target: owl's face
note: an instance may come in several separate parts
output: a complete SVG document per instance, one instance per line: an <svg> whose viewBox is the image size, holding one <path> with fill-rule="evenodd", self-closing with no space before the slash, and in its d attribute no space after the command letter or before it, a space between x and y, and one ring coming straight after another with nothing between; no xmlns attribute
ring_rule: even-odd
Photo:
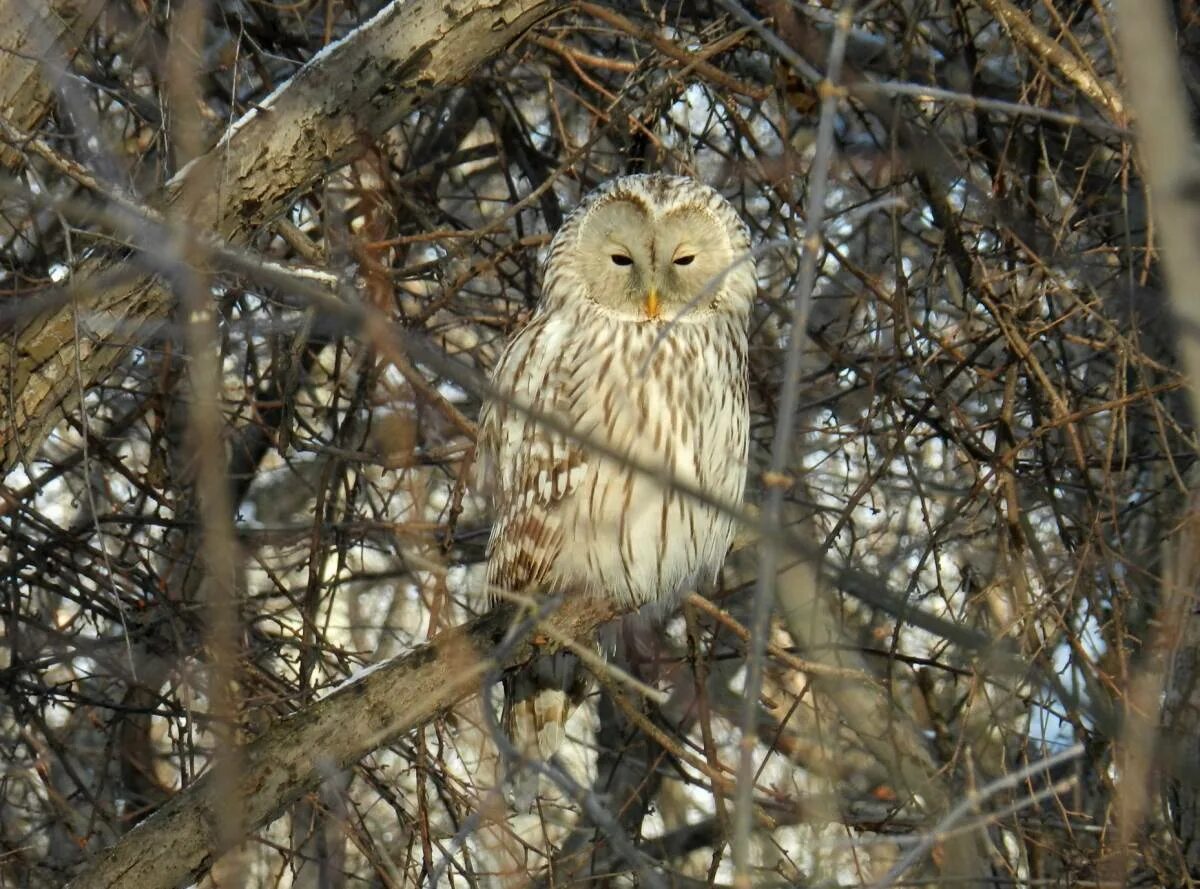
<svg viewBox="0 0 1200 889"><path fill-rule="evenodd" d="M577 284L573 290L611 314L629 321L684 320L705 315L722 305L735 309L746 309L754 294L753 265L746 256L749 244L733 209L716 192L691 180L661 176L637 176L619 180L605 189L584 208L572 250L561 251L550 261L566 263Z"/></svg>

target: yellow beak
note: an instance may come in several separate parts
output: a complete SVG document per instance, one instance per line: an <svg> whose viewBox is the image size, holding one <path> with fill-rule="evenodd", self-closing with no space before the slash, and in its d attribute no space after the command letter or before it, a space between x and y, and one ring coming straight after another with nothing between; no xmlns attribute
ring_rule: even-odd
<svg viewBox="0 0 1200 889"><path fill-rule="evenodd" d="M651 287L647 293L645 305L647 316L652 319L658 318L660 314L660 306L657 288Z"/></svg>

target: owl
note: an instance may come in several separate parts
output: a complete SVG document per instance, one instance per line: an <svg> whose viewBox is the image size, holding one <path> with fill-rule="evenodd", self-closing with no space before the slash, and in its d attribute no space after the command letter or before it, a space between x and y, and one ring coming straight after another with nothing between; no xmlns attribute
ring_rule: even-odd
<svg viewBox="0 0 1200 889"><path fill-rule="evenodd" d="M652 617L667 613L682 593L716 577L735 533L730 516L662 482L668 476L702 490L721 503L739 503L744 491L748 442L747 336L756 280L747 227L732 206L713 189L689 178L664 175L634 175L609 181L588 195L552 239L545 263L540 302L530 322L506 346L491 376L496 395L482 407L477 452L481 485L489 493L495 516L487 552L488 586L525 593L609 597ZM573 654L543 654L506 680L505 723L518 747L548 756L559 746L566 718L587 689L583 671ZM521 407L558 418L575 436L553 431ZM651 474L631 468L630 462L656 470Z"/></svg>

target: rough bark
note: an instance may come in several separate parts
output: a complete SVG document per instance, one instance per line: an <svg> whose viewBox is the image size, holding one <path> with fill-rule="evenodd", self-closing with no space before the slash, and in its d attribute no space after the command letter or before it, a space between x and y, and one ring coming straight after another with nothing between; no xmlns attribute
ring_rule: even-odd
<svg viewBox="0 0 1200 889"><path fill-rule="evenodd" d="M274 726L240 752L241 770L237 776L236 801L218 797L225 784L213 781L211 772L184 790L97 860L93 866L68 885L74 889L126 886L148 889L168 889L205 872L221 852L216 846L219 813L238 808L247 831L262 827L331 772L349 766L384 743L427 722L477 690L490 669L522 663L532 654L528 642L516 647L500 666L489 659L511 622L511 614L501 608L406 654L370 668L326 697ZM597 626L616 615L612 606L599 600L575 599L544 620L549 629L576 639L593 637Z"/></svg>
<svg viewBox="0 0 1200 889"><path fill-rule="evenodd" d="M184 192L201 195L188 203L187 222L239 243L287 209L295 199L328 172L346 163L433 92L457 82L558 6L561 0L463 0L403 2L396 0L339 43L312 59L282 88L238 121L213 148L190 164L167 185L162 199L168 203ZM5 372L0 442L5 470L33 450L56 423L79 401L81 371L85 387L94 384L122 357L130 345L154 333L169 306L169 291L149 276L115 276L112 264L100 259L79 270L71 289L74 299L24 321L17 333L0 346L0 365Z"/></svg>
<svg viewBox="0 0 1200 889"><path fill-rule="evenodd" d="M12 125L26 132L35 128L51 107L51 98L56 87L56 70L70 58L103 9L105 0L56 0L48 4L34 0L0 0L0 114ZM0 166L15 169L23 161L20 153L6 146L0 146Z"/></svg>

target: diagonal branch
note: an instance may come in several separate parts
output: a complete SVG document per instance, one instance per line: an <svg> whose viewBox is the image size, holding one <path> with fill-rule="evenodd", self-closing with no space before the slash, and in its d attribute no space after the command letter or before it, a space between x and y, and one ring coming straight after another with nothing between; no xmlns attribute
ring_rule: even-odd
<svg viewBox="0 0 1200 889"><path fill-rule="evenodd" d="M982 6L1007 28L1017 42L1024 46L1030 55L1047 63L1103 110L1107 111L1118 125L1124 124L1126 113L1125 105L1118 91L1109 83L1096 74L1086 59L1081 59L1047 35L1019 8L1008 0L980 0Z"/></svg>
<svg viewBox="0 0 1200 889"><path fill-rule="evenodd" d="M237 806L245 829L252 832L266 824L331 771L347 767L390 740L423 725L476 691L489 671L522 663L532 655L529 642L509 647L500 664L491 658L512 623L513 611L501 607L461 627L454 628L410 652L364 670L323 699L285 719L240 750L240 767L232 801L219 796L228 783L216 783L209 773L184 790L127 835L68 886L72 889L131 886L141 889L167 889L202 875L220 855L218 814ZM593 638L597 627L618 614L612 603L579 596L541 620L546 628L573 639Z"/></svg>
<svg viewBox="0 0 1200 889"><path fill-rule="evenodd" d="M354 158L369 144L436 91L458 82L562 4L560 0L453 0L437 3L406 3L395 0L350 35L313 58L294 77L234 124L216 146L187 166L166 187L160 199L169 205L185 190L200 196L187 208L187 223L240 244L284 211L325 174ZM66 305L28 319L0 345L1 388L7 393L0 409L0 443L5 471L35 447L80 398L75 362L90 387L118 362L130 346L155 332L170 305L169 291L147 275L113 276L113 260L98 258L78 270L71 290L91 330L76 343L76 306Z"/></svg>
<svg viewBox="0 0 1200 889"><path fill-rule="evenodd" d="M63 61L75 54L84 37L104 10L104 0L55 0L49 4L40 0L0 0L0 111L6 122L19 129L32 129L48 113ZM0 168L16 169L23 160L18 152L0 146Z"/></svg>

